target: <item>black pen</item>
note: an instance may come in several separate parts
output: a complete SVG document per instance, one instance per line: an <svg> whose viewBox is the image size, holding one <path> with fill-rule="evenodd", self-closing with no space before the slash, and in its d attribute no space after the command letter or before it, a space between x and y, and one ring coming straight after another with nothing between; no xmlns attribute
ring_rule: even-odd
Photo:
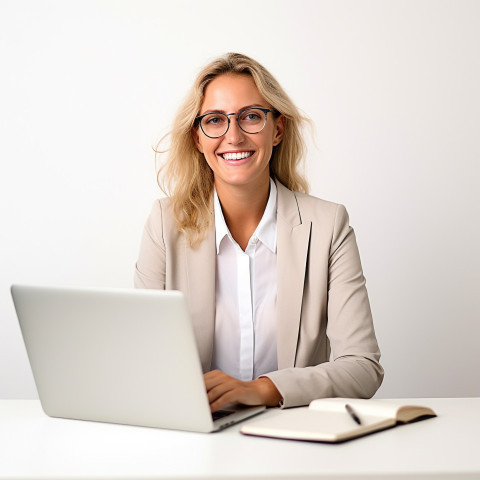
<svg viewBox="0 0 480 480"><path fill-rule="evenodd" d="M360 419L353 409L349 404L345 404L345 407L347 411L354 421L359 425L361 425L362 424Z"/></svg>

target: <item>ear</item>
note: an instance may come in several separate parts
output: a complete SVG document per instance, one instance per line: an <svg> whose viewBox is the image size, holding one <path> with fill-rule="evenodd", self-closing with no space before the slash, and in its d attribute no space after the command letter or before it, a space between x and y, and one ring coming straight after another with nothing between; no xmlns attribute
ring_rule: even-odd
<svg viewBox="0 0 480 480"><path fill-rule="evenodd" d="M203 148L200 141L199 134L199 127L195 128L196 127L192 127L191 132L192 137L195 144L195 145L200 152L200 153L204 153L203 150Z"/></svg>
<svg viewBox="0 0 480 480"><path fill-rule="evenodd" d="M274 130L273 145L275 146L277 145L282 141L283 137L285 131L286 119L283 115L281 115L276 119L275 124Z"/></svg>

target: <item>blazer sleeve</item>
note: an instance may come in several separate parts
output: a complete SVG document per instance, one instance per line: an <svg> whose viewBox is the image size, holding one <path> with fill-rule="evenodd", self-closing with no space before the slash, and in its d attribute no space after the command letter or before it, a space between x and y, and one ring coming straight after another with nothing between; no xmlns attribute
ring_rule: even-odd
<svg viewBox="0 0 480 480"><path fill-rule="evenodd" d="M146 222L142 235L139 254L134 273L134 284L135 288L153 289L165 289L166 277L166 251L163 230L163 222L162 205L161 200L156 200L153 205L152 210Z"/></svg>
<svg viewBox="0 0 480 480"><path fill-rule="evenodd" d="M327 342L326 352L331 352L331 357L322 359L318 364L297 365L264 375L272 380L283 397L282 407L305 405L316 398L331 397L369 398L376 392L383 380L383 369L379 363L380 353L375 334L365 282L354 232L350 226L347 212L342 205L337 205L328 255L328 275L320 271L317 277L318 281L312 281L319 290L310 295L323 299L316 318L302 318L302 322L309 322L319 328L326 323L325 333L327 338L321 338L320 343ZM323 284L320 276L328 277ZM314 359L316 355L313 351L310 358ZM301 339L298 348L301 348Z"/></svg>

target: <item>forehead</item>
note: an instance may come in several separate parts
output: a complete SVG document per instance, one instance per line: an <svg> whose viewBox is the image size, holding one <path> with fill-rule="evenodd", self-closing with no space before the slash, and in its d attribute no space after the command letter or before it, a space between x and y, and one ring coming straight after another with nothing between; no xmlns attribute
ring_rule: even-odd
<svg viewBox="0 0 480 480"><path fill-rule="evenodd" d="M243 107L253 105L268 105L258 90L253 79L250 75L240 74L225 74L219 76L214 79L206 86L204 94L204 100L202 106L202 112L209 110L222 110L230 112L234 112Z"/></svg>

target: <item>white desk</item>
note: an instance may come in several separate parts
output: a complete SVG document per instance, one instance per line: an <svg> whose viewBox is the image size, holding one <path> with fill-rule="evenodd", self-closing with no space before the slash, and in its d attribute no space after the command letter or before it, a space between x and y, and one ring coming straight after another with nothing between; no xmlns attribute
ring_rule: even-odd
<svg viewBox="0 0 480 480"><path fill-rule="evenodd" d="M337 445L269 439L243 436L236 425L216 434L201 434L50 418L43 413L37 400L0 400L0 479L145 479L264 479L268 478L293 479L328 479L343 480L349 478L402 479L480 479L480 398L461 399L407 399L411 402L431 406L438 414L437 418L399 427Z"/></svg>

